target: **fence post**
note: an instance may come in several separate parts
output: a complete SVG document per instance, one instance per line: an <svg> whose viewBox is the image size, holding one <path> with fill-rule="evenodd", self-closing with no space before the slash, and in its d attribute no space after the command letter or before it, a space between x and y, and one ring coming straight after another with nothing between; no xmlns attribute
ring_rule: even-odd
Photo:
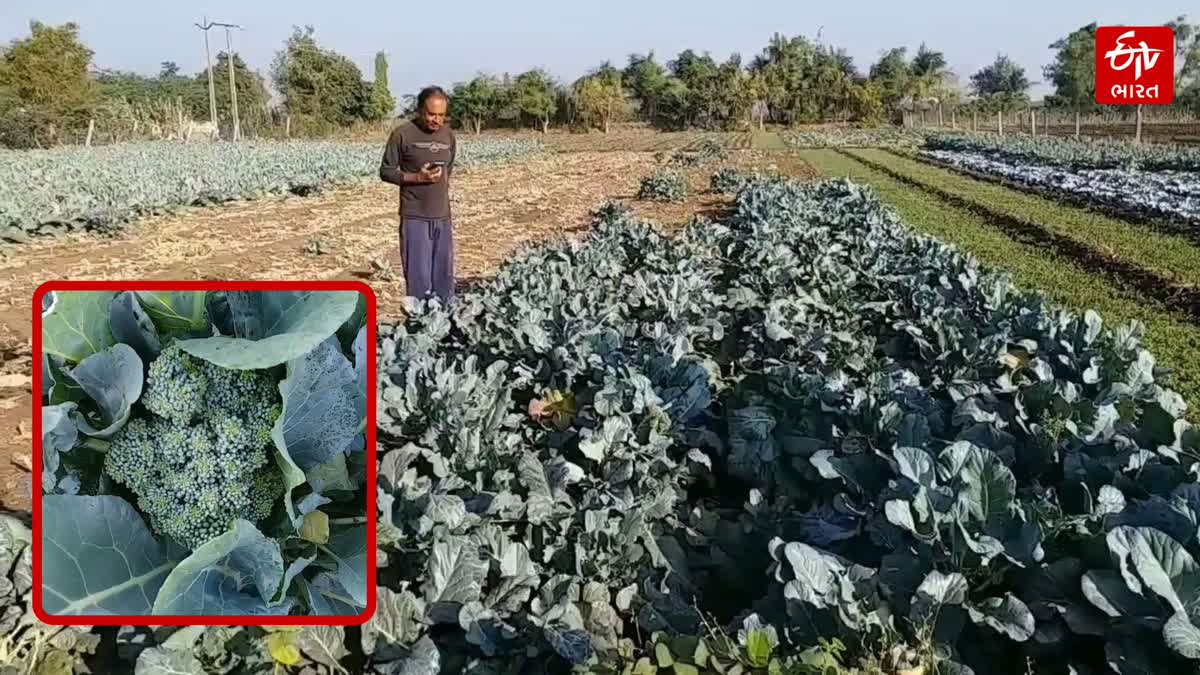
<svg viewBox="0 0 1200 675"><path fill-rule="evenodd" d="M85 145L88 147L91 147L95 126L95 122L93 117L89 122L88 130Z"/></svg>
<svg viewBox="0 0 1200 675"><path fill-rule="evenodd" d="M997 113L997 118L998 130L997 128L998 135L1003 136L1003 111L1000 109Z"/></svg>
<svg viewBox="0 0 1200 675"><path fill-rule="evenodd" d="M1031 108L1030 113L1030 122L1031 136L1036 137L1037 133L1037 128L1036 109Z"/></svg>
<svg viewBox="0 0 1200 675"><path fill-rule="evenodd" d="M977 116L978 118L977 111L972 110L972 132L978 132Z"/></svg>
<svg viewBox="0 0 1200 675"><path fill-rule="evenodd" d="M1143 109L1142 104L1138 104L1136 110L1136 121L1135 144L1140 144L1142 135Z"/></svg>
<svg viewBox="0 0 1200 675"><path fill-rule="evenodd" d="M956 108L951 108L951 127L954 131L957 129L956 118Z"/></svg>

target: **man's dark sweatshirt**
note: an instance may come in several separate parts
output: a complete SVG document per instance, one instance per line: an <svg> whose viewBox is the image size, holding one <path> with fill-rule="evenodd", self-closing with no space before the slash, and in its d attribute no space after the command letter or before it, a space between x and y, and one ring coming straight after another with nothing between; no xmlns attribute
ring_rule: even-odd
<svg viewBox="0 0 1200 675"><path fill-rule="evenodd" d="M456 138L449 126L444 126L432 134L410 119L400 124L392 131L387 142L379 173L382 180L400 186L400 201L399 214L403 217L427 219L447 219L451 217L448 185L451 172L456 156ZM446 162L442 177L438 182L430 184L403 184L401 173L418 173L428 162Z"/></svg>

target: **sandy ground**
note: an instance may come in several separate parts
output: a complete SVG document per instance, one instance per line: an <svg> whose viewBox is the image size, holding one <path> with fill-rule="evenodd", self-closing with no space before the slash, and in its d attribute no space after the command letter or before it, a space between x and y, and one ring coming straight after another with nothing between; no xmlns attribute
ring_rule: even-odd
<svg viewBox="0 0 1200 675"><path fill-rule="evenodd" d="M366 182L305 198L293 197L246 202L137 221L116 238L82 237L30 244L0 254L0 507L28 510L31 484L26 466L32 446L31 343L31 299L36 286L48 280L171 279L359 279L367 281L378 295L380 320L396 320L402 315L403 285L397 246L396 189L382 183ZM509 253L525 242L586 232L590 211L610 198L628 202L639 215L670 227L685 223L694 213L716 213L727 205L728 199L706 192L713 165L688 170L693 195L683 204L654 204L635 200L639 180L656 168L656 154L694 142L696 135L657 140L650 148L638 142L639 151L618 150L624 139L598 139L603 149L554 153L522 163L458 173L452 188L459 278L466 281L490 275ZM735 150L728 164L811 176L808 166L789 156ZM382 280L372 273L372 260L390 266L396 280ZM305 252L312 241L321 241L322 255Z"/></svg>

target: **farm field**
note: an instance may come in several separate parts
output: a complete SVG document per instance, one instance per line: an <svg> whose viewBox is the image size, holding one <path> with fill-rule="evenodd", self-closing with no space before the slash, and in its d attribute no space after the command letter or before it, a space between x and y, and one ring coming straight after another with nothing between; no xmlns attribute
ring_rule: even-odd
<svg viewBox="0 0 1200 675"><path fill-rule="evenodd" d="M1094 214L928 167L916 166L921 171L939 173L923 182L904 172L916 163L883 151L841 152L832 149L802 150L799 155L823 176L848 177L872 186L897 210L908 225L970 252L990 267L1011 272L1017 284L1045 292L1050 299L1069 307L1095 309L1113 321L1138 321L1146 325L1146 342L1165 366L1174 369L1173 386L1187 397L1193 416L1200 407L1200 325L1191 307L1170 298L1151 299L1128 280L1104 273L1104 264L1122 261L1122 249L1108 247L1102 255L1079 255L1079 251L1048 246L1045 235L1030 231L1030 227L1060 227L1065 223L1103 223L1107 228L1121 225ZM1165 268L1170 275L1195 275L1196 266ZM1196 252L1185 243L1176 242L1174 250L1186 260ZM1024 218L1026 226L1014 231L1012 218ZM941 195L924 188L932 184L946 186ZM1152 284L1142 290L1158 291ZM1080 230L1068 231L1077 236Z"/></svg>
<svg viewBox="0 0 1200 675"><path fill-rule="evenodd" d="M0 248L0 428L8 432L0 436L0 504L9 508L28 508L28 474L10 462L13 457L28 453L32 440L29 408L31 323L29 303L35 288L46 279L100 280L107 279L355 279L368 281L378 295L380 317L399 318L403 312L403 281L396 239L396 192L391 186L369 179L340 185L314 196L279 196L218 206L184 209L181 213L143 218L109 236L81 233ZM636 201L637 184L656 166L655 152L604 149L542 154L504 165L464 170L456 177L453 207L456 213L458 274L464 285L491 273L499 262L527 242L575 236L587 229L589 211L610 199L627 201L637 213L671 228L681 225L697 213L713 212L726 206L731 197L707 193L711 165L685 169L691 187L689 199L675 204ZM778 171L797 178L811 175L811 169L793 158L749 151L735 152L727 164L746 170ZM679 149L695 146L708 135L682 134L661 147ZM319 241L321 254L305 251Z"/></svg>
<svg viewBox="0 0 1200 675"><path fill-rule="evenodd" d="M913 154L921 160L973 177L987 180L1116 216L1122 219L1150 223L1196 239L1200 227L1200 177L1200 151L1185 146L1154 144L1133 145L1108 141L1082 142L1067 139L954 135L930 135Z"/></svg>
<svg viewBox="0 0 1200 675"><path fill-rule="evenodd" d="M956 12L952 37L929 8L786 3L762 13L688 2L689 32L666 2L592 14L583 33L556 14L456 6L455 27L518 38L516 48L477 34L450 43L400 4L235 3L183 12L172 6L52 8L15 0L0 43L0 675L1200 675L1200 20L1177 7L1089 8L986 4ZM372 290L377 319L353 293L166 290L180 282L331 281ZM45 281L106 281L121 292L71 293ZM131 289L119 280L154 280L163 292ZM454 228L421 220L451 209ZM105 617L61 626L55 616Z"/></svg>
<svg viewBox="0 0 1200 675"><path fill-rule="evenodd" d="M880 602L899 603L915 626L934 591L938 610L962 615L936 658L913 646L888 650L889 674L938 662L987 674L1019 672L1028 659L1088 668L1122 653L1141 673L1175 673L1187 653L1162 649L1161 615L1114 618L1104 595L1047 598L1047 588L1103 582L1105 595L1137 593L1120 574L1127 548L1183 555L1154 528L1161 518L1182 532L1193 496L1180 457L1193 453L1200 398L1200 249L1187 238L935 167L895 150L911 142L908 134L662 133L625 129L609 135L548 134L544 151L466 168L455 177L456 241L464 311L406 313L395 239L395 189L372 179L340 181L312 196L283 194L147 217L106 233L76 232L6 248L0 262L0 426L17 431L0 453L13 458L29 451L29 296L47 278L363 279L381 300L380 547L392 560L379 577L385 613L428 602L429 586L394 589L394 579L429 578L456 556L453 585L485 611L456 618L475 637L512 624L545 657L580 664L636 623L650 631L695 635L715 619L726 626L785 625L788 612L754 599L786 595L819 618L820 629L802 640L839 636L861 654ZM413 650L437 648L446 667L493 667L443 635L414 623L403 636ZM663 203L637 198L644 181L663 167L684 177L687 196ZM29 476L7 462L0 472L4 508L28 509ZM746 183L738 196L708 190L717 168L789 179ZM473 545L514 563L493 579L462 553ZM680 664L716 658L676 639L663 647ZM395 657L364 642L357 655L385 673ZM556 586L568 576L594 573L582 601ZM667 566L686 571L647 586L636 581ZM394 502L427 509L420 523L384 505ZM553 624L540 619L549 600L569 609ZM725 159L674 161L717 146ZM490 598L493 588L520 589L501 603ZM573 618L582 603L606 620ZM1087 629L1044 610L1081 616ZM1125 331L1128 320L1144 323L1145 333ZM671 598L694 593L696 608ZM511 649L498 631L494 650Z"/></svg>
<svg viewBox="0 0 1200 675"><path fill-rule="evenodd" d="M955 201L970 208L987 211L992 218L1004 218L1031 232L1039 231L1044 241L1087 262L1112 268L1111 274L1132 285L1179 303L1186 312L1192 306L1200 316L1200 296L1193 295L1200 289L1200 244L1184 236L1156 232L1151 226L1131 223L1058 203L1050 199L1023 193L1004 186L964 176L883 150L846 150L849 156L891 173L936 197Z"/></svg>
<svg viewBox="0 0 1200 675"><path fill-rule="evenodd" d="M782 140L782 132L763 130L728 132L703 132L699 131L665 132L634 126L618 128L607 134L597 131L586 133L555 132L547 135L543 142L549 147L562 152L587 151L615 151L670 152L681 150L693 150L706 141L713 141L731 150L748 150L781 151L790 147Z"/></svg>

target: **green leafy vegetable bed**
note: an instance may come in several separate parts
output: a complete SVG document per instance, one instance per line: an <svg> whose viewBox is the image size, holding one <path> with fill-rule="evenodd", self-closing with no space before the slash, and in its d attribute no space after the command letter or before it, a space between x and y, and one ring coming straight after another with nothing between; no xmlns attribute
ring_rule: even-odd
<svg viewBox="0 0 1200 675"><path fill-rule="evenodd" d="M1148 144L1136 145L1123 141L1107 139L1079 140L1055 137L1034 137L1014 133L1003 137L987 134L929 134L924 145L927 150L978 153L995 159L1019 164L1028 163L1071 169L1123 169L1149 171L1200 171L1200 150L1173 144Z"/></svg>
<svg viewBox="0 0 1200 675"><path fill-rule="evenodd" d="M640 631L704 635L706 617L730 636L772 626L780 659L836 636L859 658L888 640L932 643L957 672L1019 673L1030 659L1046 667L1103 668L1107 656L1124 660L1122 672L1177 672L1194 653L1188 643L1198 501L1193 466L1200 436L1181 418L1185 405L1163 382L1134 325L1106 327L1098 314L1070 315L978 268L975 262L936 241L914 236L868 191L840 181L812 187L758 182L742 193L729 223L696 223L680 241L665 240L619 213L605 212L588 243L533 249L452 312L421 312L383 338L382 432L381 537L397 592L426 619L404 638L420 654L436 647L444 662L560 659L560 667L616 653ZM447 592L461 603L452 615L439 611ZM456 487L443 491L440 476L452 476Z"/></svg>
<svg viewBox="0 0 1200 675"><path fill-rule="evenodd" d="M798 148L856 148L889 147L903 149L910 149L920 147L924 141L927 132L917 129L907 129L890 126L883 126L876 128L833 128L789 131L783 132L783 138L790 146Z"/></svg>
<svg viewBox="0 0 1200 675"><path fill-rule="evenodd" d="M293 633L220 629L114 638L139 665L178 660L220 672L266 672L275 660L318 672L627 673L823 673L880 666L887 672L1013 674L1029 672L1179 673L1194 667L1196 625L1200 438L1133 326L1106 326L1097 313L1069 314L979 268L972 258L907 230L873 193L843 180L811 185L755 181L739 194L735 214L724 222L695 221L679 239L666 239L616 206L603 208L587 241L529 247L451 309L418 306L403 325L379 327L379 607L363 630L305 629Z"/></svg>
<svg viewBox="0 0 1200 675"><path fill-rule="evenodd" d="M326 142L253 142L189 145L163 141L125 144L93 148L73 147L33 151L0 150L0 241L21 242L31 238L78 230L109 230L139 216L190 206L197 206L281 194L307 194L333 184L376 175L382 151L381 144ZM514 139L462 140L457 163L466 166L515 160L537 152L541 146L534 142Z"/></svg>
<svg viewBox="0 0 1200 675"><path fill-rule="evenodd" d="M367 346L363 299L353 292L54 292L49 296L43 317L42 498L42 606L52 615L352 615L367 607L366 446Z"/></svg>

